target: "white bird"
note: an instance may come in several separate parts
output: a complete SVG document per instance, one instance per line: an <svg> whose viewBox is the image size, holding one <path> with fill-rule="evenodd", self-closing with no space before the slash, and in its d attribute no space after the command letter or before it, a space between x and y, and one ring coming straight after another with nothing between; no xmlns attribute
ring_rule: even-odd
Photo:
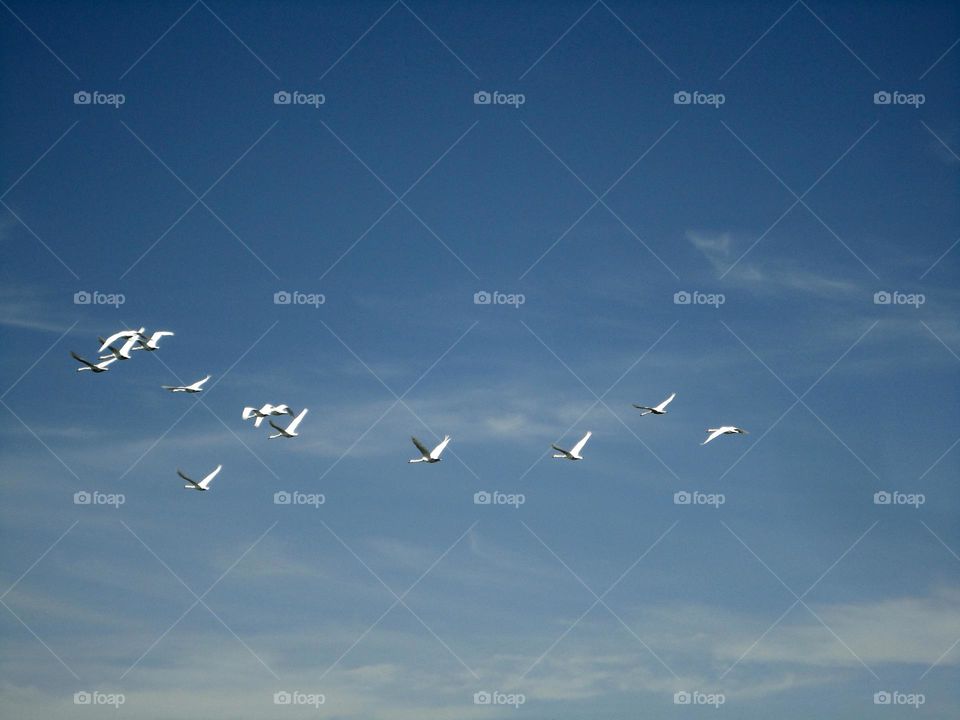
<svg viewBox="0 0 960 720"><path fill-rule="evenodd" d="M76 360L86 366L77 368L77 372L84 371L91 371L95 373L101 373L109 370L109 365L116 361L117 358L113 356L109 356L97 363L92 363L71 350L71 356Z"/></svg>
<svg viewBox="0 0 960 720"><path fill-rule="evenodd" d="M215 469L200 481L196 482L184 474L181 470L177 469L178 475L190 484L184 486L185 489L191 489L199 491L205 491L209 489L209 486L212 481L222 469L222 465L218 465Z"/></svg>
<svg viewBox="0 0 960 720"><path fill-rule="evenodd" d="M710 433L706 440L700 445L704 445L722 435L729 434L749 434L746 430L732 426L721 426L723 427L707 429L706 432Z"/></svg>
<svg viewBox="0 0 960 720"><path fill-rule="evenodd" d="M432 450L428 450L416 437L410 437L413 443L421 453L421 458L409 459L408 463L421 463L419 462L435 463L441 460L441 454L451 440L450 436L446 435L442 441Z"/></svg>
<svg viewBox="0 0 960 720"><path fill-rule="evenodd" d="M138 330L123 330L113 334L106 339L102 341L101 346L98 352L103 352L107 350L110 345L122 338L138 337L145 331L145 327L142 327Z"/></svg>
<svg viewBox="0 0 960 720"><path fill-rule="evenodd" d="M676 397L676 393L674 392L666 399L656 406L650 407L633 403L633 407L643 411L640 416L651 414L656 414L660 415L668 413L665 408Z"/></svg>
<svg viewBox="0 0 960 720"><path fill-rule="evenodd" d="M106 345L109 355L101 355L99 359L103 360L112 357L119 360L127 360L131 358L130 352L140 339L135 335L126 338L124 343L118 350L114 345L110 344ZM107 342L102 338L98 338L103 343Z"/></svg>
<svg viewBox="0 0 960 720"><path fill-rule="evenodd" d="M244 407L242 414L242 419L247 420L254 417L254 427L259 427L265 417L272 416L289 415L293 416L296 414L288 405L284 404L274 405L267 403L258 409L253 407Z"/></svg>
<svg viewBox="0 0 960 720"><path fill-rule="evenodd" d="M203 391L202 385L208 381L211 377L209 374L208 376L189 385L173 386L161 386L162 388L174 393L198 393Z"/></svg>
<svg viewBox="0 0 960 720"><path fill-rule="evenodd" d="M138 333L137 338L138 346L132 349L139 350L156 351L159 347L158 343L161 338L167 336L172 336L176 333L169 331L155 331L149 337L142 333Z"/></svg>
<svg viewBox="0 0 960 720"><path fill-rule="evenodd" d="M592 435L592 431L588 431L584 436L572 449L568 451L555 445L550 446L557 451L561 454L554 454L552 458L566 459L574 461L583 459L580 454L583 448Z"/></svg>
<svg viewBox="0 0 960 720"><path fill-rule="evenodd" d="M269 423L274 429L278 431L277 434L270 435L267 439L274 439L282 437L287 438L293 438L298 436L296 429L307 413L309 409L305 408L288 424L287 428L282 428L277 425L271 420Z"/></svg>

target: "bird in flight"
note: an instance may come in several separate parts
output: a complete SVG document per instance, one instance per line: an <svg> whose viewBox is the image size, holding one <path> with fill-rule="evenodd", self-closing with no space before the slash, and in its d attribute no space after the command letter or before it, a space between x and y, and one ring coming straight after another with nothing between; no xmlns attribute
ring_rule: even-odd
<svg viewBox="0 0 960 720"><path fill-rule="evenodd" d="M190 489L200 491L205 491L209 489L209 486L212 481L222 469L222 465L218 465L216 468L199 482L193 480L187 476L179 469L177 469L178 475L190 484L184 486L185 489Z"/></svg>
<svg viewBox="0 0 960 720"><path fill-rule="evenodd" d="M296 431L298 426L309 410L305 407L288 425L286 428L282 428L270 420L269 425L279 432L269 436L268 439L285 438L293 438L299 436Z"/></svg>
<svg viewBox="0 0 960 720"><path fill-rule="evenodd" d="M580 453L592 434L592 432L588 431L579 442L568 451L555 445L550 446L560 454L554 454L552 458L566 459L574 461L583 459Z"/></svg>
<svg viewBox="0 0 960 720"><path fill-rule="evenodd" d="M705 430L710 434L707 438L701 445L705 445L718 437L722 435L735 434L748 434L748 431L734 426L723 426L718 428L713 428Z"/></svg>
<svg viewBox="0 0 960 720"><path fill-rule="evenodd" d="M428 450L425 445L415 437L410 437L413 443L421 453L421 457L409 460L408 463L421 463L419 462L435 463L441 460L441 454L451 440L450 436L446 435L442 441L432 450Z"/></svg>
<svg viewBox="0 0 960 720"><path fill-rule="evenodd" d="M203 388L201 387L212 377L209 374L208 376L189 385L171 386L161 386L162 388L174 393L197 393L202 392Z"/></svg>
<svg viewBox="0 0 960 720"><path fill-rule="evenodd" d="M652 414L662 415L667 413L666 408L673 400L676 396L675 392L658 405L651 407L633 403L633 407L643 411L641 412L641 416Z"/></svg>

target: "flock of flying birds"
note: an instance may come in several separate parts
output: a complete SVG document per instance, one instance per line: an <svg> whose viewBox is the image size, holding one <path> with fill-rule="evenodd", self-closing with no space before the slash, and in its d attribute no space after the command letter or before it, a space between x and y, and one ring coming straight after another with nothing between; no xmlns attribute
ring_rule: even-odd
<svg viewBox="0 0 960 720"><path fill-rule="evenodd" d="M142 327L137 330L122 330L105 339L99 338L98 362L92 363L71 350L71 356L82 365L76 371L106 372L115 361L131 359L133 350L155 351L159 349L159 342L163 337L174 336L173 332L163 330L147 335ZM269 435L268 439L286 438L291 439L299 436L298 427L308 411L307 407L297 413L286 404L272 404L268 403L259 408L249 406L242 408L242 420L254 419L253 426L258 429L265 418L276 433ZM441 455L451 440L447 434L440 443L431 450L415 437L410 437L421 456L411 459L407 463L440 463ZM582 451L592 434L589 430L569 451L556 445L550 445L556 452L552 458L576 461L583 460ZM200 481L194 481L177 468L177 474L189 483L183 488L201 491L207 491L212 481L223 468L220 464ZM723 435L747 434L746 430L735 426L728 425L706 430L708 436L701 445L705 445ZM656 406L646 406L633 403L633 407L641 411L641 416L667 414L666 407L677 397L675 392ZM189 385L160 386L172 393L200 393L211 376L207 376ZM279 426L271 418L286 415L294 418L284 427Z"/></svg>

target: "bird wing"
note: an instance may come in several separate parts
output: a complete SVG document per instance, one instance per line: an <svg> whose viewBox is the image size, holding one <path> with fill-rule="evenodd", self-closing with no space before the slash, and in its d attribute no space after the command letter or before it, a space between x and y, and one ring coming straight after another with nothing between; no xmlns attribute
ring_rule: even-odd
<svg viewBox="0 0 960 720"><path fill-rule="evenodd" d="M294 433L296 429L307 413L308 409L306 408L290 422L287 427L287 433Z"/></svg>
<svg viewBox="0 0 960 720"><path fill-rule="evenodd" d="M283 435L289 435L289 433L285 429L280 427L277 425L271 420L268 420L269 424L276 430Z"/></svg>
<svg viewBox="0 0 960 720"><path fill-rule="evenodd" d="M194 389L198 389L210 379L212 375L209 375L204 378L192 384L190 387Z"/></svg>
<svg viewBox="0 0 960 720"><path fill-rule="evenodd" d="M568 457L572 456L570 452L562 448L561 448L554 444L551 444L551 447L558 452L563 454L564 456Z"/></svg>
<svg viewBox="0 0 960 720"><path fill-rule="evenodd" d="M430 451L415 437L411 435L411 439L413 443L421 453L423 457L430 458Z"/></svg>
<svg viewBox="0 0 960 720"><path fill-rule="evenodd" d="M443 440L431 451L429 455L431 459L438 459L445 448L451 440L450 436L445 436Z"/></svg>
<svg viewBox="0 0 960 720"><path fill-rule="evenodd" d="M571 449L570 453L573 455L579 455L581 451L593 433L589 430L580 441Z"/></svg>
<svg viewBox="0 0 960 720"><path fill-rule="evenodd" d="M140 342L140 338L136 335L132 335L127 339L118 352L120 356L126 359L130 359L130 352L134 345L138 344Z"/></svg>
<svg viewBox="0 0 960 720"><path fill-rule="evenodd" d="M206 489L212 481L222 469L222 464L221 464L198 483L199 487Z"/></svg>
<svg viewBox="0 0 960 720"><path fill-rule="evenodd" d="M74 359L88 367L93 368L94 366L92 363L78 355L75 351L71 351L71 355Z"/></svg>
<svg viewBox="0 0 960 720"><path fill-rule="evenodd" d="M663 411L673 400L676 396L676 393L674 392L666 399L659 405L657 407L658 410Z"/></svg>
<svg viewBox="0 0 960 720"><path fill-rule="evenodd" d="M122 330L110 336L102 342L101 346L98 352L102 352L108 348L113 343L121 338L126 338L138 335L137 331L131 330Z"/></svg>
<svg viewBox="0 0 960 720"><path fill-rule="evenodd" d="M198 483L187 476L179 469L177 469L177 474L183 479L195 486L200 487L199 483Z"/></svg>
<svg viewBox="0 0 960 720"><path fill-rule="evenodd" d="M703 445L707 444L721 435L725 433L725 428L718 428L713 431L702 444Z"/></svg>
<svg viewBox="0 0 960 720"><path fill-rule="evenodd" d="M257 412L256 408L250 407L244 407L242 413L242 419L247 420L251 418L256 416Z"/></svg>

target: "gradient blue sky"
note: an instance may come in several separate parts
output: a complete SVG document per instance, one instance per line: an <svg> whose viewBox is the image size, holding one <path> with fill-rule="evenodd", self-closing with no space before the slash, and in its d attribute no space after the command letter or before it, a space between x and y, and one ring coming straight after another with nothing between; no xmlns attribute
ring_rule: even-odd
<svg viewBox="0 0 960 720"><path fill-rule="evenodd" d="M316 709L274 706L275 691L324 693L324 718L565 718L682 717L715 711L673 704L675 691L723 692L728 718L958 717L960 582L958 234L960 10L952 3L214 3L1 3L2 160L2 505L0 702L5 717L98 717L109 710L74 705L75 691L123 692L122 718L318 717ZM69 350L95 355L97 335L137 326L176 331L157 354L144 353L102 375L77 374ZM267 402L311 408L296 441L272 441L239 418L242 406ZM440 465L408 465L411 433L431 444L448 432L454 439ZM550 460L549 443L573 444L586 429L595 432L580 464ZM208 494L183 491L177 466L196 476L225 465ZM473 504L478 490L524 493L521 509ZM674 505L676 491L723 492L722 508ZM273 104L277 90L325 93L321 108ZM925 694L922 708L874 706L877 691ZM921 508L874 505L875 491L924 493ZM521 708L475 706L474 692L524 693ZM325 494L321 508L274 505L278 490ZM478 90L525 94L522 108L473 104ZM73 104L79 90L125 94L122 108ZM122 508L74 505L80 490L124 494ZM322 307L274 305L274 292L324 293ZM201 396L167 395L159 385L215 376ZM124 294L121 308L73 304L81 290ZM524 294L521 308L473 304L481 290ZM674 104L681 90L724 94L721 108ZM923 93L922 107L874 104L874 92ZM923 306L874 304L877 291L923 293ZM751 431L700 447L705 428L729 422ZM642 418L629 404L654 402L678 392L667 416ZM679 291L723 294L722 307L674 304Z"/></svg>

